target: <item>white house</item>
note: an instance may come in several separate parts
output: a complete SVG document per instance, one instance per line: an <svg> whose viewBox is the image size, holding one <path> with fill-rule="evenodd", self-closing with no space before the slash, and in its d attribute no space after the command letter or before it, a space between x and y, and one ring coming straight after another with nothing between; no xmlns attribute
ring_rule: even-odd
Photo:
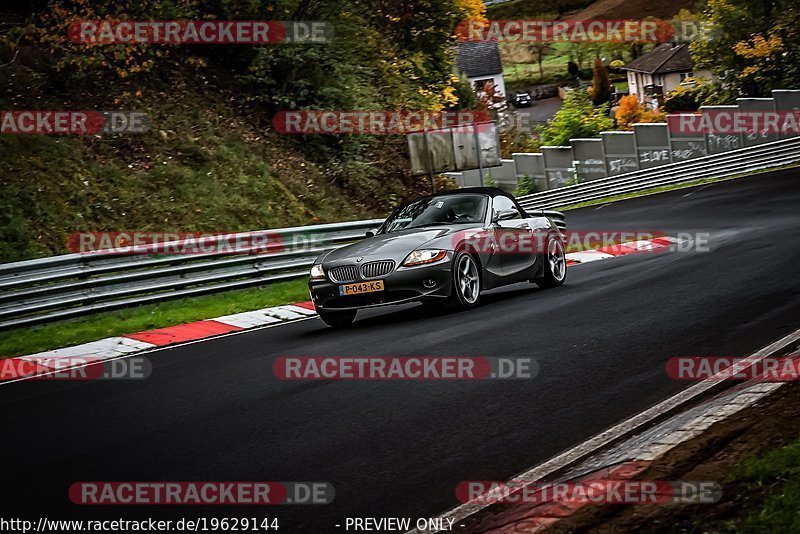
<svg viewBox="0 0 800 534"><path fill-rule="evenodd" d="M628 87L630 95L636 94L640 103L645 103L654 108L658 108L658 100L660 95L665 95L675 89L688 77L711 79L713 76L709 70L701 70L695 71L693 61L689 53L687 44L664 43L657 46L652 50L625 65L623 69L627 71Z"/></svg>
<svg viewBox="0 0 800 534"><path fill-rule="evenodd" d="M456 62L457 69L459 74L464 73L476 92L483 91L486 82L490 82L494 85L496 94L505 95L506 91L503 75L503 68L497 41L467 41L459 44L457 49Z"/></svg>

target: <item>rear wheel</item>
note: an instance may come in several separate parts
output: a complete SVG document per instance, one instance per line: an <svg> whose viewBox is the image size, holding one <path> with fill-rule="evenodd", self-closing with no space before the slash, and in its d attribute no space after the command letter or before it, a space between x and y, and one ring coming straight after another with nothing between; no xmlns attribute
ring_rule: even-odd
<svg viewBox="0 0 800 534"><path fill-rule="evenodd" d="M319 310L318 312L320 319L330 327L339 328L349 327L353 322L356 316L357 310L325 311Z"/></svg>
<svg viewBox="0 0 800 534"><path fill-rule="evenodd" d="M464 252L459 252L456 256L453 265L453 282L452 293L448 300L449 307L456 309L464 309L473 307L477 305L480 295L481 287L480 272L477 264L474 258L470 255Z"/></svg>
<svg viewBox="0 0 800 534"><path fill-rule="evenodd" d="M560 239L551 234L547 239L546 252L543 256L544 262L543 270L544 274L542 278L535 280L536 284L541 288L550 288L560 286L565 282L566 276L566 261L563 243Z"/></svg>

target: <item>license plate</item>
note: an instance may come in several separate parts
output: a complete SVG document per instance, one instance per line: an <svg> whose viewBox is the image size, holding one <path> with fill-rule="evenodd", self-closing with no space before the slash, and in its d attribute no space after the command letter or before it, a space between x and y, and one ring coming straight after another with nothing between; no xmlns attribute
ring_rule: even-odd
<svg viewBox="0 0 800 534"><path fill-rule="evenodd" d="M339 288L340 295L344 296L349 295L372 292L383 291L384 289L384 280L358 283L340 285Z"/></svg>

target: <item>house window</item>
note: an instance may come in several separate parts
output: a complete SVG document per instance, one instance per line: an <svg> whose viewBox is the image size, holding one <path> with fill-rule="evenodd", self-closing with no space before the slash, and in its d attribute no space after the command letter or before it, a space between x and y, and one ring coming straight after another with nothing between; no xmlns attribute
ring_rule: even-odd
<svg viewBox="0 0 800 534"><path fill-rule="evenodd" d="M685 73L680 73L680 81L683 82L686 78L693 77L694 77L694 73L692 72L687 72Z"/></svg>
<svg viewBox="0 0 800 534"><path fill-rule="evenodd" d="M474 83L475 91L479 92L483 92L485 90L485 86L487 83L493 85L494 85L494 80L490 78L491 79L487 79L477 80Z"/></svg>

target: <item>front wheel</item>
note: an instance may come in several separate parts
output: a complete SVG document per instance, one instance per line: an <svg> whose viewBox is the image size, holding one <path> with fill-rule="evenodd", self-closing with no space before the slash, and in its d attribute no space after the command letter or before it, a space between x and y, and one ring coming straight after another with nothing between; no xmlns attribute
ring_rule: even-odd
<svg viewBox="0 0 800 534"><path fill-rule="evenodd" d="M566 276L566 261L563 243L560 239L553 235L549 235L547 241L546 252L543 256L544 262L544 276L534 281L541 288L550 288L560 286L565 282Z"/></svg>
<svg viewBox="0 0 800 534"><path fill-rule="evenodd" d="M459 252L454 259L452 275L453 279L452 293L448 301L449 308L460 309L472 308L478 304L481 288L481 281L480 272L475 259L470 255L464 252Z"/></svg>
<svg viewBox="0 0 800 534"><path fill-rule="evenodd" d="M357 311L355 310L329 311L325 311L319 310L318 313L321 320L330 327L339 328L343 328L351 325L356 317Z"/></svg>

